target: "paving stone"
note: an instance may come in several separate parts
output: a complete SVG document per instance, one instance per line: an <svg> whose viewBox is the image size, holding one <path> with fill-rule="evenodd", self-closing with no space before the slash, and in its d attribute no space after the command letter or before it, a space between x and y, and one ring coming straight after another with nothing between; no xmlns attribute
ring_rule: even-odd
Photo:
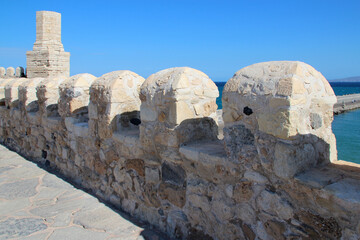
<svg viewBox="0 0 360 240"><path fill-rule="evenodd" d="M9 199L9 200L18 198L22 198L34 196L37 192L36 191L36 186L39 184L38 179L26 179L28 180L23 180L10 183L6 183L2 185L1 184L0 193L0 198Z"/></svg>
<svg viewBox="0 0 360 240"><path fill-rule="evenodd" d="M0 239L6 239L24 236L26 236L38 231L41 231L47 228L47 227L42 219L30 218L14 219L16 218L10 218L5 221L0 223Z"/></svg>
<svg viewBox="0 0 360 240"><path fill-rule="evenodd" d="M33 214L42 217L46 218L53 217L59 214L60 213L67 212L71 212L76 210L82 206L82 203L78 201L70 201L66 202L60 202L62 203L56 202L55 204L51 205L47 205L38 207L31 210L29 211Z"/></svg>
<svg viewBox="0 0 360 240"><path fill-rule="evenodd" d="M33 198L37 200L44 199L53 199L57 197L63 193L64 193L65 190L63 189L59 189L55 188L45 187L42 186L38 188L38 194Z"/></svg>
<svg viewBox="0 0 360 240"><path fill-rule="evenodd" d="M3 200L4 201L0 201L0 214L1 216L10 214L14 214L15 212L20 211L32 205L28 198L22 198L20 199L15 199L7 201Z"/></svg>
<svg viewBox="0 0 360 240"><path fill-rule="evenodd" d="M73 189L74 187L70 184L66 182L54 175L50 174L47 174L43 177L42 182L43 180L42 186L47 187L55 188L58 189L58 188L63 189Z"/></svg>
<svg viewBox="0 0 360 240"><path fill-rule="evenodd" d="M70 227L68 228L58 229L54 231L51 235L48 240L62 240L66 239L77 240L85 240L83 239L90 240L103 240L105 239L110 235L104 232L98 232L92 231L78 227Z"/></svg>
<svg viewBox="0 0 360 240"><path fill-rule="evenodd" d="M7 175L11 175L11 178L15 180L18 179L24 179L37 178L44 174L45 172L45 171L39 168L30 167L26 166L27 167L24 166L20 167L14 168L6 172Z"/></svg>
<svg viewBox="0 0 360 240"><path fill-rule="evenodd" d="M81 211L77 212L74 216L74 223L82 226L86 228L101 230L108 231L122 231L129 228L129 227L133 227L132 231L141 231L142 229L138 227L134 227L134 225L130 223L119 215L113 214L113 210L105 206L96 209L91 211Z"/></svg>
<svg viewBox="0 0 360 240"><path fill-rule="evenodd" d="M70 222L71 224L72 213L70 212L62 212L64 213L59 213L58 215L54 217L54 223L50 226L53 227L64 227L69 226Z"/></svg>
<svg viewBox="0 0 360 240"><path fill-rule="evenodd" d="M45 240L50 233L48 232L45 233L33 234L29 236L18 238L20 240Z"/></svg>
<svg viewBox="0 0 360 240"><path fill-rule="evenodd" d="M10 170L15 168L17 166L14 165L12 166L8 166L0 167L0 174L2 174Z"/></svg>
<svg viewBox="0 0 360 240"><path fill-rule="evenodd" d="M38 240L75 239L85 239L89 240L96 239L117 239L136 240L140 239L159 240L163 240L167 239L152 230L145 229L136 225L99 201L98 199L75 187L54 175L48 173L35 164L24 159L18 155L1 146L0 147L0 188L0 228L0 240L5 239ZM77 228L76 224L80 224Z"/></svg>

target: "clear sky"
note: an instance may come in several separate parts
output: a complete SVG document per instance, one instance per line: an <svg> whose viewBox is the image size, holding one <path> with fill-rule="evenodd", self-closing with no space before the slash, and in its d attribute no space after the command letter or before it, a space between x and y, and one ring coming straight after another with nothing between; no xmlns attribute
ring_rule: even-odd
<svg viewBox="0 0 360 240"><path fill-rule="evenodd" d="M7 67L26 66L26 51L31 50L36 37L36 11L44 10L60 12L62 16L62 40L65 50L71 53L71 75L87 72L99 76L105 73L117 70L131 70L146 78L151 74L163 69L178 66L188 66L203 71L215 81L226 81L239 69L258 62L278 60L296 60L308 63L321 72L327 79L360 76L360 0L337 0L288 0L284 1L270 0L227 1L197 0L149 0L145 1L131 0L124 1L40 0L1 0L0 27L0 66Z"/></svg>

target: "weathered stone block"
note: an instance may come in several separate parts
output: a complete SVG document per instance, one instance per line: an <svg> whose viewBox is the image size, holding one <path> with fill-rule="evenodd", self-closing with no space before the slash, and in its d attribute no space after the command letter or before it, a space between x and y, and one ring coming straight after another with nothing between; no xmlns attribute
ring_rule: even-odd
<svg viewBox="0 0 360 240"><path fill-rule="evenodd" d="M15 76L15 69L12 67L8 67L6 70L6 77L9 78L14 78Z"/></svg>
<svg viewBox="0 0 360 240"><path fill-rule="evenodd" d="M92 83L96 78L96 77L90 74L79 74L74 76L67 79L59 85L59 96L60 94L59 103L59 114L62 116L75 116L76 112L78 112L85 108L89 105L89 89ZM84 111L87 113L87 110Z"/></svg>
<svg viewBox="0 0 360 240"><path fill-rule="evenodd" d="M17 67L15 71L16 71L15 74L16 77L21 78L19 77L24 77L25 76L24 72L24 68L22 67Z"/></svg>
<svg viewBox="0 0 360 240"><path fill-rule="evenodd" d="M186 199L186 191L184 187L175 186L171 184L163 183L161 183L159 189L159 195L161 199L166 200L178 207L181 208L185 205Z"/></svg>
<svg viewBox="0 0 360 240"><path fill-rule="evenodd" d="M108 73L96 79L92 84L90 88L90 105L89 114L90 118L97 122L98 128L98 133L103 138L107 138L112 136L112 132L117 131L123 131L132 127L129 127L134 125L129 118L127 124L128 127L124 127L125 123L119 124L122 114L128 114L132 112L136 112L140 110L140 100L139 96L140 86L144 81L142 77L130 71L116 71L114 72Z"/></svg>
<svg viewBox="0 0 360 240"><path fill-rule="evenodd" d="M178 186L183 186L185 185L186 177L186 173L182 167L181 166L168 163L163 163L162 166L161 170L162 172L162 181L166 183L172 184Z"/></svg>

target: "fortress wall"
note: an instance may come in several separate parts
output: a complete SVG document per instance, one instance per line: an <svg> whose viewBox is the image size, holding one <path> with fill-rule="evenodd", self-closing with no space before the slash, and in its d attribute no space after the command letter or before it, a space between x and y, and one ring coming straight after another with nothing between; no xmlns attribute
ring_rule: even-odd
<svg viewBox="0 0 360 240"><path fill-rule="evenodd" d="M0 67L0 78L18 78L25 77L24 67L18 67L15 69L12 67L8 67L6 70L4 67Z"/></svg>
<svg viewBox="0 0 360 240"><path fill-rule="evenodd" d="M358 239L360 235L360 166L337 161L335 139L331 129L333 105L336 101L333 91L323 76L309 65L298 62L268 62L249 66L237 72L224 87L223 98L224 140L218 140L218 122L215 100L219 93L215 84L202 72L189 68L171 68L153 74L146 80L131 71L119 71L108 73L98 78L86 73L70 77L14 79L0 79L0 95L3 91L4 104L0 106L0 139L2 143L28 157L56 169L73 181L91 190L100 198L159 228L174 238L185 239Z"/></svg>

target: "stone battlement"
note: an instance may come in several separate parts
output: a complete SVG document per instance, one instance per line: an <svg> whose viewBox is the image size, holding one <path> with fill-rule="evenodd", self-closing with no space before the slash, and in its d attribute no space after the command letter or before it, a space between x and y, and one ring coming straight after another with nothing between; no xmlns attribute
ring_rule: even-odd
<svg viewBox="0 0 360 240"><path fill-rule="evenodd" d="M8 67L6 70L4 67L0 67L0 78L6 78L10 79L11 78L15 78L26 77L25 73L24 72L24 68L22 67L18 67L15 69L12 67Z"/></svg>
<svg viewBox="0 0 360 240"><path fill-rule="evenodd" d="M215 100L219 93L215 84L207 75L195 69L184 67L167 69L154 74L146 79L130 71L114 71L97 78L90 74L81 74L69 77L0 79L1 102L0 107L0 139L2 143L31 159L44 163L57 170L82 186L91 190L99 197L139 218L152 224L173 237L184 239L353 239L360 237L360 169L358 165L337 160L335 138L331 130L332 112L336 98L332 89L324 77L309 65L299 62L268 62L251 65L238 71L225 85L223 95L224 139L218 139L218 119Z"/></svg>
<svg viewBox="0 0 360 240"><path fill-rule="evenodd" d="M336 98L327 80L317 71L306 63L285 61L258 63L239 70L225 85L222 97L223 106L222 117L218 117L216 100L220 93L214 82L203 72L187 67L169 68L153 74L146 79L133 72L125 70L108 73L98 78L90 74L69 75L69 53L64 52L61 42L60 13L37 11L37 35L33 50L27 53L27 79L21 73L14 77L14 68L0 68L0 142L27 157L59 171L73 181L90 190L100 198L155 226L173 238L186 239L360 239L360 165L337 161L336 142L331 126Z"/></svg>

